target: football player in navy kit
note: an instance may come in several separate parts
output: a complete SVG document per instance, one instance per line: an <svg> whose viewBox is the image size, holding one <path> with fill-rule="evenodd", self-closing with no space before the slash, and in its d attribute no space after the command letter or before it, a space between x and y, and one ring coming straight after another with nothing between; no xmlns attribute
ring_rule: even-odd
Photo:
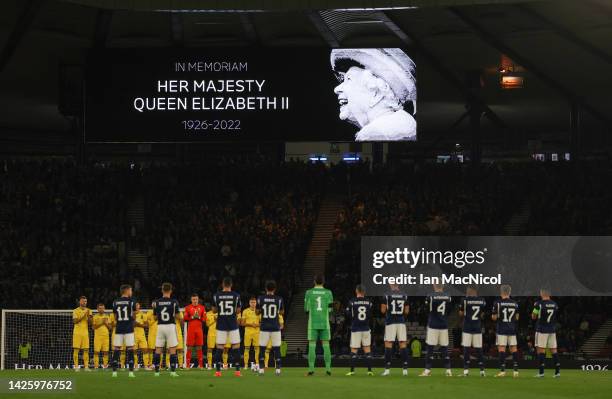
<svg viewBox="0 0 612 399"><path fill-rule="evenodd" d="M351 319L351 330L350 347L351 351L350 368L350 372L345 375L350 376L354 375L355 365L359 349L363 349L366 362L367 372L369 376L373 375L371 364L371 334L370 325L372 310L372 303L369 299L365 297L365 287L359 284L355 290L356 296L348 302L346 311Z"/></svg>
<svg viewBox="0 0 612 399"><path fill-rule="evenodd" d="M559 357L557 351L556 328L556 321L558 310L558 304L552 300L550 290L543 287L540 291L540 300L536 301L532 314L532 319L536 321L536 325L535 344L537 352L539 364L539 372L535 377L544 377L545 355L546 349L550 349L555 367L554 379L560 377L560 366Z"/></svg>
<svg viewBox="0 0 612 399"><path fill-rule="evenodd" d="M392 294L385 296L385 303L381 304L381 312L385 317L385 330L384 334L385 348L385 369L381 376L389 376L393 351L393 345L396 340L398 341L400 350L402 355L403 365L403 376L408 375L408 367L409 355L407 346L406 321L406 317L409 312L408 298L404 295L400 294L398 286L392 284L391 287Z"/></svg>
<svg viewBox="0 0 612 399"><path fill-rule="evenodd" d="M116 322L115 331L113 342L112 377L117 377L117 369L120 359L122 346L126 346L126 359L129 369L129 377L134 379L135 376L133 372L134 368L134 313L136 309L136 302L132 297L132 286L125 284L120 287L121 297L114 300L112 307L113 314Z"/></svg>
<svg viewBox="0 0 612 399"><path fill-rule="evenodd" d="M512 355L513 363L513 377L518 377L518 356L517 347L516 324L519 318L519 307L516 301L510 298L511 290L510 285L502 285L500 288L501 297L494 302L492 312L492 320L497 322L496 329L496 344L498 347L500 367L500 371L495 377L504 377L506 374L505 370L506 356L506 348L509 347Z"/></svg>
<svg viewBox="0 0 612 399"><path fill-rule="evenodd" d="M218 292L213 295L213 311L218 314L216 326L216 342L217 350L215 351L216 377L221 377L222 355L226 343L229 342L231 345L229 356L229 362L235 365L235 375L241 377L240 366L241 362L240 349L240 335L238 323L238 316L241 311L241 304L240 295L232 290L232 279L229 277L224 277L222 284L222 291Z"/></svg>
<svg viewBox="0 0 612 399"><path fill-rule="evenodd" d="M444 286L440 284L433 284L434 293L425 299L429 310L426 339L427 348L426 355L425 370L419 375L425 377L431 375L434 348L439 345L442 358L444 359L444 366L446 369L445 376L452 376L450 364L450 358L448 354L449 337L448 332L448 317L451 306L451 297L443 292Z"/></svg>
<svg viewBox="0 0 612 399"><path fill-rule="evenodd" d="M486 305L484 298L478 297L476 288L469 286L466 290L466 297L461 301L460 305L459 314L463 319L462 341L464 361L464 367L463 376L469 376L470 360L470 348L474 348L477 353L481 376L485 376L482 339L482 322Z"/></svg>
<svg viewBox="0 0 612 399"><path fill-rule="evenodd" d="M282 341L281 334L280 316L284 314L284 304L283 299L275 294L276 290L276 282L271 280L266 282L266 294L257 298L257 312L261 317L259 340L260 351L259 352L259 375L263 375L265 367L265 353L268 343L271 343L275 362L275 374L280 376L281 370L281 353L280 349Z"/></svg>
<svg viewBox="0 0 612 399"><path fill-rule="evenodd" d="M152 305L157 325L157 332L155 344L156 347L153 359L155 370L155 377L160 375L160 363L161 355L165 345L168 349L170 359L171 377L177 377L176 369L178 362L176 352L178 344L178 337L175 323L182 320L180 313L180 306L177 300L171 297L173 288L171 283L162 283L162 297L154 301Z"/></svg>

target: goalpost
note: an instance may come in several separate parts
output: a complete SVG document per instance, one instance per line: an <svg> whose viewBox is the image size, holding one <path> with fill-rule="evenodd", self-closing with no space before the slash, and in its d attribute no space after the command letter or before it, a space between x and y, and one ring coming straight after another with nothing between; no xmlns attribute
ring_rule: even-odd
<svg viewBox="0 0 612 399"><path fill-rule="evenodd" d="M2 310L0 328L0 370L11 369L63 369L72 367L73 359L72 337L73 331L72 310L22 309L24 310ZM90 346L89 350L90 366L93 362L94 336L93 328L89 327L89 334ZM186 364L186 322L181 323L183 334L183 364ZM112 342L109 342L109 347L112 353ZM148 328L145 328L145 332L148 337ZM82 353L79 357L82 363ZM143 313L148 310L142 308ZM93 313L98 314L94 308Z"/></svg>

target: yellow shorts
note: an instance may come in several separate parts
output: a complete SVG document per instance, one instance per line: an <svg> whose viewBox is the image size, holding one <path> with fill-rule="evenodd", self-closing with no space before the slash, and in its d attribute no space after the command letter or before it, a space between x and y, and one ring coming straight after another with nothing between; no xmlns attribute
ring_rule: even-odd
<svg viewBox="0 0 612 399"><path fill-rule="evenodd" d="M257 329L247 328L246 330L245 328L244 341L244 347L251 347L251 346L255 347L259 345L259 330Z"/></svg>
<svg viewBox="0 0 612 399"><path fill-rule="evenodd" d="M148 349L153 350L156 348L156 335L157 331L155 330L149 330L148 341Z"/></svg>
<svg viewBox="0 0 612 399"><path fill-rule="evenodd" d="M207 337L207 345L208 349L211 349L215 347L216 345L216 334L208 334Z"/></svg>
<svg viewBox="0 0 612 399"><path fill-rule="evenodd" d="M89 336L88 332L82 333L75 332L74 334L73 332L73 348L76 349L89 349Z"/></svg>
<svg viewBox="0 0 612 399"><path fill-rule="evenodd" d="M148 349L148 343L145 335L143 334L136 334L135 337L134 345L134 349L140 349L145 350L143 349Z"/></svg>
<svg viewBox="0 0 612 399"><path fill-rule="evenodd" d="M207 335L207 347L208 349L212 349L216 347L216 334L210 335L211 334ZM231 343L227 342L225 345L225 348L231 348Z"/></svg>
<svg viewBox="0 0 612 399"><path fill-rule="evenodd" d="M183 340L183 338L180 334L177 338L178 342L177 348L175 349L179 350L183 350L184 345Z"/></svg>
<svg viewBox="0 0 612 399"><path fill-rule="evenodd" d="M94 352L98 353L99 352L108 352L110 348L109 340L109 336L95 336L94 339Z"/></svg>

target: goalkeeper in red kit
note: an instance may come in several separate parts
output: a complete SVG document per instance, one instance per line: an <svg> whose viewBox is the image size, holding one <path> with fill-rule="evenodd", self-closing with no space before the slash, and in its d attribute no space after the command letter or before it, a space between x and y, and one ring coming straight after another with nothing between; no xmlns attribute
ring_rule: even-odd
<svg viewBox="0 0 612 399"><path fill-rule="evenodd" d="M189 368L193 364L192 357L193 351L197 352L198 365L201 369L204 365L203 360L203 354L202 349L204 341L203 324L206 320L206 311L204 306L199 303L199 294L192 294L191 299L191 304L185 307L184 312L184 320L188 323L187 332L187 364Z"/></svg>

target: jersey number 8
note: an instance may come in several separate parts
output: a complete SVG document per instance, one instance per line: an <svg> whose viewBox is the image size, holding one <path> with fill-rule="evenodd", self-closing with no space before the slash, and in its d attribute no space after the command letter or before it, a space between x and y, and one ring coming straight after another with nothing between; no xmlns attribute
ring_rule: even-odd
<svg viewBox="0 0 612 399"><path fill-rule="evenodd" d="M365 321L367 317L367 311L366 307L362 306L361 306L357 308L357 319L361 321Z"/></svg>

